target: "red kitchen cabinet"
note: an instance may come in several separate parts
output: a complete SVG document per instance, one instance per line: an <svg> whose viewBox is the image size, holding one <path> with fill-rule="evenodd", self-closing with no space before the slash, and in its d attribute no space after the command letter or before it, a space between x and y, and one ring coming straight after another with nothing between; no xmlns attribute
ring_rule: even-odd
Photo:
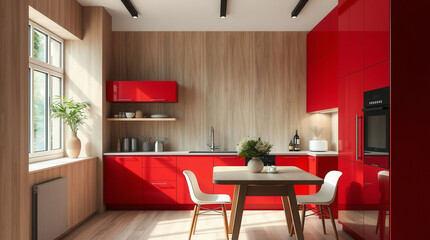
<svg viewBox="0 0 430 240"><path fill-rule="evenodd" d="M276 165L279 166L295 166L305 171L308 171L308 156L293 156L289 155L291 156L276 156ZM309 190L309 186L307 185L296 185L295 187L295 191L297 195L304 195L308 194Z"/></svg>
<svg viewBox="0 0 430 240"><path fill-rule="evenodd" d="M107 84L107 101L114 102L138 102L142 101L142 85L141 81L108 81Z"/></svg>
<svg viewBox="0 0 430 240"><path fill-rule="evenodd" d="M364 0L364 67L369 67L381 62L388 60L390 56L390 0Z"/></svg>
<svg viewBox="0 0 430 240"><path fill-rule="evenodd" d="M142 175L143 179L142 196L142 204L176 204L176 180L177 176L176 171L176 156L143 156L142 159L143 172Z"/></svg>
<svg viewBox="0 0 430 240"><path fill-rule="evenodd" d="M363 187L363 164L358 162L341 159L339 159L338 164L339 171L343 173L338 186L338 218L344 230L356 239L363 239L364 233L364 210Z"/></svg>
<svg viewBox="0 0 430 240"><path fill-rule="evenodd" d="M360 71L339 79L339 154L339 158L342 159L352 161L358 161L362 162L362 155L361 151L362 147L362 130L363 123L362 125L363 93L363 71ZM359 156L355 156L358 149ZM358 126L358 132L356 131Z"/></svg>
<svg viewBox="0 0 430 240"><path fill-rule="evenodd" d="M338 39L339 53L338 76L342 77L354 72L364 69L363 60L364 62L364 41L363 32L364 26L363 22L364 0L346 0L339 5L338 10Z"/></svg>
<svg viewBox="0 0 430 240"><path fill-rule="evenodd" d="M325 110L334 108L338 107L338 88L337 69L338 49L334 47L331 51L324 55L313 63L308 65L307 86L307 112L313 112Z"/></svg>
<svg viewBox="0 0 430 240"><path fill-rule="evenodd" d="M138 156L104 156L104 202L106 205L113 204L142 204L142 190L143 184L142 159Z"/></svg>
<svg viewBox="0 0 430 240"><path fill-rule="evenodd" d="M214 156L213 160L214 164L214 166L245 166L245 159L241 159L240 157L234 156ZM213 188L215 194L226 194L230 195L231 199L233 200L234 189L234 185L226 185L214 184ZM229 205L225 206L229 209L231 208L231 205Z"/></svg>
<svg viewBox="0 0 430 240"><path fill-rule="evenodd" d="M177 203L182 204L194 204L190 197L187 182L183 173L184 170L190 170L195 174L199 184L200 189L205 193L209 194L213 193L213 156L178 156L177 159Z"/></svg>
<svg viewBox="0 0 430 240"><path fill-rule="evenodd" d="M337 35L338 29L338 17L337 8L335 8L307 35L307 50L308 54L307 69L307 112L313 112L336 108L338 99L337 82L338 49L337 51L338 39Z"/></svg>
<svg viewBox="0 0 430 240"><path fill-rule="evenodd" d="M390 61L388 60L381 63L375 65L364 70L364 91L368 91L376 89L390 86Z"/></svg>
<svg viewBox="0 0 430 240"><path fill-rule="evenodd" d="M114 102L177 102L177 81L107 81L107 101Z"/></svg>
<svg viewBox="0 0 430 240"><path fill-rule="evenodd" d="M333 170L337 170L338 168L338 157L334 156L320 157L312 156L308 156L308 172L317 176L324 179L327 173ZM338 216L338 208L337 206L338 202L337 197L331 205L333 212L334 217L337 218ZM316 193L320 190L321 186L319 185L310 185L309 188L309 194L312 194ZM325 218L329 218L328 214ZM314 207L316 206L312 206L310 207Z"/></svg>
<svg viewBox="0 0 430 240"><path fill-rule="evenodd" d="M177 102L177 82L175 81L142 81L143 86L142 89L142 101L145 102Z"/></svg>

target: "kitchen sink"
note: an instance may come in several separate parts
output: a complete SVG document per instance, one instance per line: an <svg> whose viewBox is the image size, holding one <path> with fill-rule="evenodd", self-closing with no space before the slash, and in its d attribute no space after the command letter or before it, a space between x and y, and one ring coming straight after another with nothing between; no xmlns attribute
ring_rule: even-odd
<svg viewBox="0 0 430 240"><path fill-rule="evenodd" d="M206 150L202 150L200 151L189 151L190 154L195 153L213 154L217 154L228 153L237 154L237 151L216 151Z"/></svg>

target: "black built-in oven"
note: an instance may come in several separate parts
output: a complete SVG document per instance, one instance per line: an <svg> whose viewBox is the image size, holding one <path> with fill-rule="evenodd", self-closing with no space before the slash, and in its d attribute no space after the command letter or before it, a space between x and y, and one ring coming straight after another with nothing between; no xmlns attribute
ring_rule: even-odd
<svg viewBox="0 0 430 240"><path fill-rule="evenodd" d="M385 168L389 168L390 132L390 111L389 107L390 99L390 91L389 87L386 87L370 91L364 92L364 110L363 108L364 116L364 156L363 163Z"/></svg>

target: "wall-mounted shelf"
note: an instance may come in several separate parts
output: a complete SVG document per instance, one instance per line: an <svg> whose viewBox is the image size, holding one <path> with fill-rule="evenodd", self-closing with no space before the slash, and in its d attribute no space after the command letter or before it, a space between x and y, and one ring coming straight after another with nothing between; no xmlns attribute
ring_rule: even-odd
<svg viewBox="0 0 430 240"><path fill-rule="evenodd" d="M107 118L108 121L113 121L130 122L137 122L142 121L153 122L160 121L164 122L171 121L177 121L177 118Z"/></svg>

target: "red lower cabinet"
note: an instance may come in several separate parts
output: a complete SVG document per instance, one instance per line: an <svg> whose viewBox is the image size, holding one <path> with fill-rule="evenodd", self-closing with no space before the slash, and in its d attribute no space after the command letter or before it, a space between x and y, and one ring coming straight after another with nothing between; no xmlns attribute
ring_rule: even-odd
<svg viewBox="0 0 430 240"><path fill-rule="evenodd" d="M276 165L279 166L295 166L305 171L309 171L308 162L308 157L307 155L305 156L276 156ZM307 185L299 185L295 186L295 191L297 195L307 195L309 191L309 186Z"/></svg>
<svg viewBox="0 0 430 240"><path fill-rule="evenodd" d="M309 156L308 158L309 162L309 173L313 174L319 177L324 179L325 175L329 172L333 170L337 170L338 168L338 156L324 157ZM334 201L331 205L332 211L333 209L333 214L335 218L338 218L338 198L336 197ZM313 194L318 192L320 189L320 185L310 185L309 188L309 194ZM328 214L325 218L329 218ZM311 206L314 207L316 206Z"/></svg>
<svg viewBox="0 0 430 240"><path fill-rule="evenodd" d="M187 182L183 173L184 170L190 170L195 174L199 184L200 189L205 193L209 194L213 193L213 156L177 156L177 204L195 204L191 199L190 194L188 188Z"/></svg>
<svg viewBox="0 0 430 240"><path fill-rule="evenodd" d="M124 204L142 204L142 193L143 181L142 177L143 173L142 168L142 158L139 156L104 156L104 202L106 205L113 204L117 205Z"/></svg>
<svg viewBox="0 0 430 240"><path fill-rule="evenodd" d="M241 159L240 157L234 156L215 156L213 159L214 167L217 166L244 166L245 164L245 159ZM213 188L215 194L228 194L231 198L233 200L234 189L234 185L224 185L214 184ZM225 206L229 209L231 208L231 205L229 205Z"/></svg>

